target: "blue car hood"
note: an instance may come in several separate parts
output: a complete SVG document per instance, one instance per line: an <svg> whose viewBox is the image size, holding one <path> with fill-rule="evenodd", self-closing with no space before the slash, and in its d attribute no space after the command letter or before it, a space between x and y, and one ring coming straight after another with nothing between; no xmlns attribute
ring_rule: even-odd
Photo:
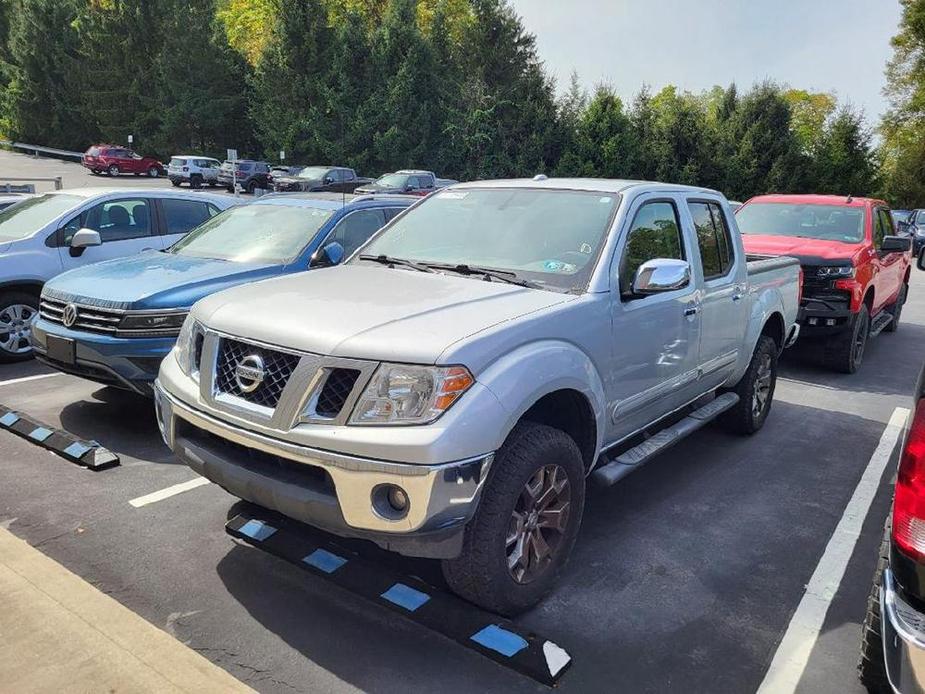
<svg viewBox="0 0 925 694"><path fill-rule="evenodd" d="M189 307L199 299L226 288L279 275L286 266L249 264L211 259L188 257L153 251L133 256L110 260L81 267L59 275L46 283L43 293L58 299L105 307L128 309L152 309Z"/></svg>

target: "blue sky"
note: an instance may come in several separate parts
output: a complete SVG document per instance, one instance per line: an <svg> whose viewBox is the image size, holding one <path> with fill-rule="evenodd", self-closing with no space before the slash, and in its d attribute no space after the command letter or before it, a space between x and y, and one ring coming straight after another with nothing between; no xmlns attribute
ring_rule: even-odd
<svg viewBox="0 0 925 694"><path fill-rule="evenodd" d="M880 91L885 84L884 67L892 52L889 41L896 32L901 13L898 0L664 0L510 0L529 31L536 34L540 56L563 89L573 68L588 88L605 81L627 102L646 82L656 91L669 82L692 92L735 81L742 88L767 78L811 91L835 92L839 99L863 108L872 122L888 107Z"/></svg>

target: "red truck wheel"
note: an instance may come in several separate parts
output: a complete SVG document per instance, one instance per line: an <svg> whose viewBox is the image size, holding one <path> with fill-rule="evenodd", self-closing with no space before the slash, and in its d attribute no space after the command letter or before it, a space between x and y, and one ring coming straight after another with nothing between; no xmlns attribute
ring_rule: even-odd
<svg viewBox="0 0 925 694"><path fill-rule="evenodd" d="M848 374L855 373L861 365L869 336L870 322L869 311L865 303L852 322L851 329L829 340L825 348L825 361L830 368Z"/></svg>

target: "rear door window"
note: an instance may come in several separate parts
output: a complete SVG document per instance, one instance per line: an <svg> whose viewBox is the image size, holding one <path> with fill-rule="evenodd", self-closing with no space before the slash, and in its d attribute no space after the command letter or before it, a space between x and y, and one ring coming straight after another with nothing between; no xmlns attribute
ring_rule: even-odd
<svg viewBox="0 0 925 694"><path fill-rule="evenodd" d="M207 203L187 200L165 198L160 201L166 228L166 234L170 235L177 234L185 234L212 216Z"/></svg>
<svg viewBox="0 0 925 694"><path fill-rule="evenodd" d="M733 264L733 258L732 241L725 217L719 205L711 202L689 202L688 204L695 226L700 253L704 279L708 280L726 275Z"/></svg>

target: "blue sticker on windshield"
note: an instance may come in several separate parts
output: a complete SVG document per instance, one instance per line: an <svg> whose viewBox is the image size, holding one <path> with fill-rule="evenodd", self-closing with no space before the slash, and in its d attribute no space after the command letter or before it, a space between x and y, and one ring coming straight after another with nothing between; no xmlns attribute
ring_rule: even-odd
<svg viewBox="0 0 925 694"><path fill-rule="evenodd" d="M546 260L543 265L544 270L548 272L567 273L575 272L577 268L575 265L555 260Z"/></svg>

